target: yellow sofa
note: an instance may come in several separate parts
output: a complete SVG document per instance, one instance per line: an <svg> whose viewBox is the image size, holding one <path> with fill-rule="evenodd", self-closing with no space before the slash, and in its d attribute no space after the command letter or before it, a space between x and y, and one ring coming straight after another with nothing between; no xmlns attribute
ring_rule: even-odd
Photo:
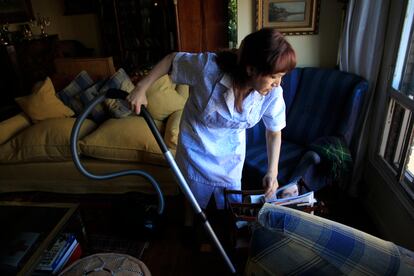
<svg viewBox="0 0 414 276"><path fill-rule="evenodd" d="M143 178L135 176L128 176L105 181L90 180L78 172L72 161L69 145L70 135L75 119L70 112L57 118L49 118L35 121L25 111L0 123L0 193L12 192L35 191L62 193L110 193L115 194L131 192L153 193L153 187ZM79 147L83 163L87 169L97 174L129 169L139 169L151 174L159 183L164 193L169 195L178 193L178 186L156 142L143 118L133 115L121 119L111 118L98 125L88 118L83 125L80 134ZM109 77L116 72L111 58L100 58L84 59L60 59L55 62L57 74L74 75L82 70L86 70L95 78ZM173 112L161 120L156 116L155 122L163 135L169 148L174 153L177 140L179 122L182 110L172 110ZM171 88L184 97L188 97L188 87L182 86L176 86L171 83ZM153 101L149 100L149 104L155 112L161 108L158 104L158 100L155 95ZM42 109L34 108L36 112Z"/></svg>

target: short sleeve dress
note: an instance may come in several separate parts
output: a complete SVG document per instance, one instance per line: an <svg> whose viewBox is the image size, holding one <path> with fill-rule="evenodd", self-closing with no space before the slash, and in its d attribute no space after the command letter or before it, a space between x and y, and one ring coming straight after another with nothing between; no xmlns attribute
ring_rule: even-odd
<svg viewBox="0 0 414 276"><path fill-rule="evenodd" d="M206 208L211 197L213 195L218 209L224 208L224 198L223 189L241 189L241 178L246 149L246 142L245 129L252 127L262 119L267 129L277 131L285 127L285 105L282 94L282 87L277 87L265 96L256 91L249 94L243 102L243 110L240 114L235 108L234 104L235 100L231 78L220 70L216 62L216 53L204 53L194 54L181 52L176 54L173 61L171 75L172 81L178 84L187 84L190 88L190 95L185 105L180 125L180 131L175 159L190 187L201 208Z"/></svg>

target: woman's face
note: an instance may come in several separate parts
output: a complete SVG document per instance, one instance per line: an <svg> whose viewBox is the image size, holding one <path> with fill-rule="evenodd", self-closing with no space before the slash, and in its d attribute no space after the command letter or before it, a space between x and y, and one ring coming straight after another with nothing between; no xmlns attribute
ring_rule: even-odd
<svg viewBox="0 0 414 276"><path fill-rule="evenodd" d="M276 87L280 86L282 78L285 74L286 73L275 73L277 74L263 75L258 75L252 76L252 80L251 85L252 83L252 88L257 91L261 94L263 95L267 95L274 87Z"/></svg>

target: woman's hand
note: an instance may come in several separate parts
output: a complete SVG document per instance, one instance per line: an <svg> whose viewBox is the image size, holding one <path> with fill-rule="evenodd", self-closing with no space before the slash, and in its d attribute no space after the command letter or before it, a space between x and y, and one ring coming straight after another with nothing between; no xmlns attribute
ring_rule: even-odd
<svg viewBox="0 0 414 276"><path fill-rule="evenodd" d="M275 195L276 191L279 186L278 184L277 177L274 176L268 173L268 174L265 175L262 181L264 189L265 189L265 198L268 199L273 198Z"/></svg>
<svg viewBox="0 0 414 276"><path fill-rule="evenodd" d="M133 91L128 95L127 100L129 101L131 108L132 111L139 115L141 111L141 107L142 105L147 106L148 103L146 95L146 91L143 89L138 85L137 85Z"/></svg>

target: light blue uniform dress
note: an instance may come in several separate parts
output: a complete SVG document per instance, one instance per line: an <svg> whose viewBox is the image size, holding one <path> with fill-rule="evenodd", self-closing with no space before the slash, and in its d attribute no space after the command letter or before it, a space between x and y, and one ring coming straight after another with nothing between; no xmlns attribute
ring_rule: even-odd
<svg viewBox="0 0 414 276"><path fill-rule="evenodd" d="M234 105L235 98L230 77L221 71L215 61L216 55L212 53L193 54L187 53L178 53L173 60L171 78L176 84L186 84L190 86L190 95L185 106L181 120L179 137L176 155L176 162L190 186L191 189L201 208L206 208L212 195L214 195L217 209L224 209L224 188L240 190L242 169L245 157L246 145L245 129L252 127L262 118L267 129L274 131L278 131L285 127L285 104L283 99L281 87L275 88L265 96L255 91L249 94L243 102L243 112L239 114Z"/></svg>

